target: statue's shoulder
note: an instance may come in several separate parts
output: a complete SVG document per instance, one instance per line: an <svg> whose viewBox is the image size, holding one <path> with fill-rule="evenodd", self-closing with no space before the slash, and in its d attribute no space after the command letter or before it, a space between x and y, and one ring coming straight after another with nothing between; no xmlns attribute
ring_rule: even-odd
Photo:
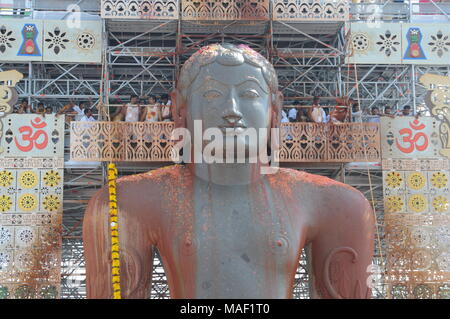
<svg viewBox="0 0 450 319"><path fill-rule="evenodd" d="M371 215L371 210L369 202L361 192L354 187L327 177L308 173L292 169L282 168L279 172L267 178L271 181L272 186L276 187L282 194L292 195L292 197L301 199L307 198L323 208L323 211L327 212L331 215L337 212L346 212L346 214L350 214L355 218L367 218L368 215Z"/></svg>
<svg viewBox="0 0 450 319"><path fill-rule="evenodd" d="M153 170L144 173L138 174L122 177L117 180L117 187L122 187L131 184L146 184L151 185L154 187L163 186L169 184L175 183L179 185L184 182L189 183L192 179L189 169L183 165L170 165Z"/></svg>
<svg viewBox="0 0 450 319"><path fill-rule="evenodd" d="M280 168L276 174L268 175L268 179L271 184L280 188L289 189L294 189L299 191L306 190L310 190L321 193L324 195L331 192L359 193L361 193L351 186L324 176L312 174L306 172L288 168Z"/></svg>
<svg viewBox="0 0 450 319"><path fill-rule="evenodd" d="M269 179L275 181L284 181L289 183L293 185L303 186L312 185L318 187L323 187L338 186L348 187L348 185L339 182L330 178L324 176L312 174L306 172L288 168L279 168L277 173L269 175L268 176Z"/></svg>

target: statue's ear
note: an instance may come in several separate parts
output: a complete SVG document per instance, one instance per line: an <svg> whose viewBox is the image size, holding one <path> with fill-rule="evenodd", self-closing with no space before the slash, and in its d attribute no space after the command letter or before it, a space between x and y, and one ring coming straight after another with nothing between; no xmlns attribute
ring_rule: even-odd
<svg viewBox="0 0 450 319"><path fill-rule="evenodd" d="M170 94L173 107L172 108L172 116L175 122L175 126L176 128L181 127L186 127L186 102L178 88L175 88Z"/></svg>
<svg viewBox="0 0 450 319"><path fill-rule="evenodd" d="M277 128L280 126L281 116L281 111L283 103L284 98L282 93L280 92L282 91L275 91L277 92L272 94L272 104L271 111L272 109L271 120L271 127L273 128Z"/></svg>

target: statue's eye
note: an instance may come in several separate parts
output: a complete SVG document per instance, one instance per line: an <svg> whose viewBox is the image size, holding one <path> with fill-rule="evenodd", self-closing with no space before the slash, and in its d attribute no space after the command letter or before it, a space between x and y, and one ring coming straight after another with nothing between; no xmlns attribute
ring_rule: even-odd
<svg viewBox="0 0 450 319"><path fill-rule="evenodd" d="M220 97L223 95L218 91L214 90L210 90L206 92L202 95L206 98L209 99L215 99Z"/></svg>
<svg viewBox="0 0 450 319"><path fill-rule="evenodd" d="M243 91L240 95L241 95L241 97L253 99L254 98L258 98L260 96L256 90L254 89L251 89Z"/></svg>

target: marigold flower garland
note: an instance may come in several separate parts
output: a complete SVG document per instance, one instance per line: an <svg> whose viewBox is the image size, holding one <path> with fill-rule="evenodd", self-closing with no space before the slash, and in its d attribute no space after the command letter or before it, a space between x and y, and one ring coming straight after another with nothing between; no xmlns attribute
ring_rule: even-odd
<svg viewBox="0 0 450 319"><path fill-rule="evenodd" d="M114 163L110 163L108 166L109 199L110 217L111 245L112 269L112 277L113 295L113 299L121 299L120 276L120 260L119 249L118 226L118 214L116 192L116 185L117 169Z"/></svg>

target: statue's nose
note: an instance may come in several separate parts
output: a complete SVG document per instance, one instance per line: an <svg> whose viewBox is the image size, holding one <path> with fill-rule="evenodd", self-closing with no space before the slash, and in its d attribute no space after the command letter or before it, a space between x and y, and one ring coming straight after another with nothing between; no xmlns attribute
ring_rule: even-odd
<svg viewBox="0 0 450 319"><path fill-rule="evenodd" d="M223 113L222 117L227 123L231 124L235 124L241 120L243 116L241 112L238 109L238 105L236 97L232 94L227 102L226 107Z"/></svg>
<svg viewBox="0 0 450 319"><path fill-rule="evenodd" d="M242 114L239 112L227 112L227 113L223 115L223 119L228 123L231 124L235 124L241 120L242 118Z"/></svg>

